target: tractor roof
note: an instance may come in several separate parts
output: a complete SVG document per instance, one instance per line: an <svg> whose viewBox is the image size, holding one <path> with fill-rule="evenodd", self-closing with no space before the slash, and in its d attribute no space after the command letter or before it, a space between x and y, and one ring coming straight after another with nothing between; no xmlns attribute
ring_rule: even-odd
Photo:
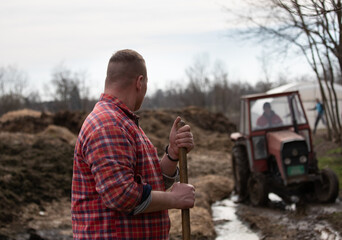
<svg viewBox="0 0 342 240"><path fill-rule="evenodd" d="M269 94L265 93L254 94L246 95L242 96L241 99L258 99L274 97L284 96L288 96L294 94L299 94L299 92L297 91L287 91L289 92L273 93Z"/></svg>

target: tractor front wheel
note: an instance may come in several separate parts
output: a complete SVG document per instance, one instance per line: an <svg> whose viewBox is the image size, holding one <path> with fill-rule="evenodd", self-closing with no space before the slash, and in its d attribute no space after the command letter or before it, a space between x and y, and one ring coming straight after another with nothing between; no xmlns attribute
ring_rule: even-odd
<svg viewBox="0 0 342 240"><path fill-rule="evenodd" d="M338 179L335 173L330 169L328 168L324 168L326 169L322 169L320 174L321 176L321 181L319 181L315 182L315 193L317 198L319 202L324 203L330 203L335 202L339 192L339 184Z"/></svg>
<svg viewBox="0 0 342 240"><path fill-rule="evenodd" d="M248 184L248 188L250 201L253 206L262 206L266 205L268 199L268 195L266 179L265 175L261 173L253 173L249 179Z"/></svg>

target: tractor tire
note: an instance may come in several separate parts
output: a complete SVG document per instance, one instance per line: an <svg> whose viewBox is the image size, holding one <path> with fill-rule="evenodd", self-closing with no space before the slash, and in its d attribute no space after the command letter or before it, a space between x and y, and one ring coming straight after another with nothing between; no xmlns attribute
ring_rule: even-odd
<svg viewBox="0 0 342 240"><path fill-rule="evenodd" d="M248 182L248 189L250 201L253 206L265 206L268 200L268 193L266 179L265 175L261 173L253 173L249 179Z"/></svg>
<svg viewBox="0 0 342 240"><path fill-rule="evenodd" d="M322 169L320 174L321 174L322 181L319 181L315 182L315 193L318 201L322 203L331 203L335 202L339 192L339 183L338 179L336 175L331 169L327 168L323 169Z"/></svg>
<svg viewBox="0 0 342 240"><path fill-rule="evenodd" d="M250 173L248 159L246 150L245 146L241 145L234 145L232 151L232 163L233 167L234 185L234 189L236 193L238 196L238 202L242 202L247 199L248 195L247 186Z"/></svg>

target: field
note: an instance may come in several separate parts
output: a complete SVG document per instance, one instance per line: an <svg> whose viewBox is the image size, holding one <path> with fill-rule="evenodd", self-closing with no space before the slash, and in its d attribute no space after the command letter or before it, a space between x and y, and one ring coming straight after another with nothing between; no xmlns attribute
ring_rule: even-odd
<svg viewBox="0 0 342 240"><path fill-rule="evenodd" d="M62 112L54 114L27 111L4 116L0 121L0 238L5 240L14 239L67 240L72 239L70 207L70 193L72 169L73 148L78 130L87 113L78 113ZM186 108L177 110L140 111L141 126L158 149L161 156L167 143L169 131L174 119L179 115L191 126L197 147L188 156L189 182L196 186L196 201L195 206L191 211L191 219L192 239L215 239L214 223L211 218L211 203L229 197L233 187L231 161L230 153L232 145L229 138L229 134L237 129L223 114L214 114L200 108ZM283 204L272 204L264 208L254 208L247 204L239 204L237 208L237 214L248 226L259 234L262 239L320 239L322 232L337 232L341 235L342 223L342 207L340 199L337 203L328 205L311 205L297 211L288 210ZM315 145L320 166L329 166L337 172L341 181L341 172L342 166L340 145L326 141L324 132L319 132L315 137ZM181 239L181 219L179 210L170 210L171 225L170 239Z"/></svg>

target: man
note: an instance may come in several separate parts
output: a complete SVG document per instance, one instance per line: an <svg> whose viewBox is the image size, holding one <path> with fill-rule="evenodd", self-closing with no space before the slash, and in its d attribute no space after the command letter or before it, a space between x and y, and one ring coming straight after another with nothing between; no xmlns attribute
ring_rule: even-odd
<svg viewBox="0 0 342 240"><path fill-rule="evenodd" d="M180 121L180 116L174 121L169 137L169 144L166 149L166 153L159 162L156 150L139 125L138 118L133 112L140 108L147 90L147 73L144 59L139 53L127 49L116 52L111 58L108 65L104 92L96 105L83 124L75 147L72 189L72 222L74 239L169 239L170 222L168 212L170 208L183 209L193 207L195 198L194 187L189 184L173 183L178 176L177 164L179 148L184 147L189 151L195 146L188 124L177 130L176 124Z"/></svg>
<svg viewBox="0 0 342 240"><path fill-rule="evenodd" d="M314 135L316 132L317 126L320 120L322 120L322 122L325 126L326 125L324 117L324 109L323 105L317 97L316 99L316 103L315 107L314 107L310 109L307 110L317 110L317 116L315 122L313 133Z"/></svg>
<svg viewBox="0 0 342 240"><path fill-rule="evenodd" d="M271 106L269 102L265 102L263 106L263 113L257 120L257 126L261 127L265 127L278 126L282 124L282 120L281 119L271 108Z"/></svg>

